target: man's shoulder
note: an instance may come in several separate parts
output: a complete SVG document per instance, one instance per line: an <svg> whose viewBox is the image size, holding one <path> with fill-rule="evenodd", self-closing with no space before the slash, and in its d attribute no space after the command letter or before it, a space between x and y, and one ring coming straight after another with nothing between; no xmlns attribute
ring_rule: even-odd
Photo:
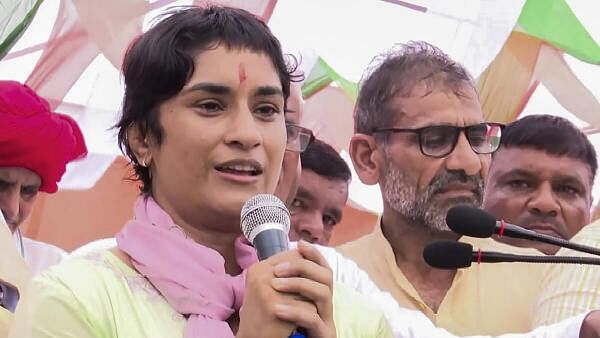
<svg viewBox="0 0 600 338"><path fill-rule="evenodd" d="M68 253L63 249L55 245L35 240L27 237L23 237L23 245L27 256L27 252L43 253L45 255L59 256L61 259L67 257Z"/></svg>
<svg viewBox="0 0 600 338"><path fill-rule="evenodd" d="M596 246L600 245L600 219L599 219L583 227L571 240L571 241L579 243L584 243L590 245L596 245Z"/></svg>
<svg viewBox="0 0 600 338"><path fill-rule="evenodd" d="M366 246L370 245L373 240L375 240L375 236L373 232L348 242L339 245L335 247L336 250L344 254L348 254L362 249Z"/></svg>
<svg viewBox="0 0 600 338"><path fill-rule="evenodd" d="M34 276L50 267L62 262L68 255L66 251L57 246L24 237L22 241L24 256L27 265Z"/></svg>
<svg viewBox="0 0 600 338"><path fill-rule="evenodd" d="M492 238L477 238L464 236L459 239L460 243L461 242L467 243L472 245L475 251L479 249L486 251L497 251L505 253L527 255L536 255L534 256L544 255L539 250L531 248L524 247L520 247L503 243L496 240Z"/></svg>
<svg viewBox="0 0 600 338"><path fill-rule="evenodd" d="M532 292L536 295L542 285L544 274L548 264L537 264L514 262L508 263L497 263L493 264L489 263L477 264L474 263L469 269L465 269L467 275L477 279L485 281L489 285L494 285L499 283L505 286L512 285L521 292ZM545 254L533 248L519 247L502 243L491 238L466 238L464 237L459 240L473 245L474 250L478 250L519 255L534 256L541 256ZM510 274L511 278L505 278L507 274Z"/></svg>
<svg viewBox="0 0 600 338"><path fill-rule="evenodd" d="M94 253L105 251L113 248L117 247L116 238L112 237L108 238L98 239L87 243L73 250L69 255L69 257L84 257Z"/></svg>

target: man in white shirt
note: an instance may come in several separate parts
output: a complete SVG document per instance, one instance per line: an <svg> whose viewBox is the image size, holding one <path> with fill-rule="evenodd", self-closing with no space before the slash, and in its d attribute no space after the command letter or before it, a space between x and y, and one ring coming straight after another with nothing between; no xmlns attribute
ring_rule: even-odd
<svg viewBox="0 0 600 338"><path fill-rule="evenodd" d="M74 120L68 116L52 112L48 103L27 86L14 81L0 81L0 209L8 227L15 238L17 249L25 260L32 273L35 274L51 265L59 262L67 255L63 250L55 246L22 237L19 228L25 219L30 215L39 191L52 194L58 190L57 185L65 171L67 162L86 156L87 149L80 129Z"/></svg>

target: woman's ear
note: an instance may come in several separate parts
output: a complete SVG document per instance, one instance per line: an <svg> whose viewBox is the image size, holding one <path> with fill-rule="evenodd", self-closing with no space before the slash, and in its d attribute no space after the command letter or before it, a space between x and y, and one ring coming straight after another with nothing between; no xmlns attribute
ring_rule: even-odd
<svg viewBox="0 0 600 338"><path fill-rule="evenodd" d="M378 145L373 136L364 134L354 134L351 139L349 149L349 154L356 172L363 184L372 185L379 183L380 170L382 169L383 163L382 148Z"/></svg>
<svg viewBox="0 0 600 338"><path fill-rule="evenodd" d="M143 133L138 124L134 123L127 128L127 141L136 158L137 163L145 167L149 167L152 161L152 153L151 148L148 142L148 133Z"/></svg>

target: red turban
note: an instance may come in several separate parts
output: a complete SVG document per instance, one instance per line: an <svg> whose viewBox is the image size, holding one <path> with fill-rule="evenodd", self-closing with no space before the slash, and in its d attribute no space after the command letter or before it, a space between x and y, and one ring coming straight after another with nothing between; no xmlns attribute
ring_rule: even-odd
<svg viewBox="0 0 600 338"><path fill-rule="evenodd" d="M65 172L67 162L87 156L87 150L82 133L78 125L71 117L51 111L48 102L39 96L27 86L14 81L0 81L0 167L24 167L34 172L41 177L41 185L40 190L49 193L57 192L57 184Z"/></svg>

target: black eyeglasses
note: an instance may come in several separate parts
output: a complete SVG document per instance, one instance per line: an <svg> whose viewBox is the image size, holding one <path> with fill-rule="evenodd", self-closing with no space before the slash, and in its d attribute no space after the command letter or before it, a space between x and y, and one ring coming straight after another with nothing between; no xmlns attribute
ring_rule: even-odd
<svg viewBox="0 0 600 338"><path fill-rule="evenodd" d="M306 128L290 123L286 123L287 135L287 143L286 150L290 151L299 152L304 152L313 141L315 137L313 133L310 129Z"/></svg>
<svg viewBox="0 0 600 338"><path fill-rule="evenodd" d="M506 125L498 123L482 123L463 127L448 125L429 126L415 129L390 128L374 129L372 133L414 133L418 135L420 151L425 155L430 157L439 158L445 157L455 149L460 133L464 132L473 151L478 154L490 154L497 150L500 144L502 131Z"/></svg>

